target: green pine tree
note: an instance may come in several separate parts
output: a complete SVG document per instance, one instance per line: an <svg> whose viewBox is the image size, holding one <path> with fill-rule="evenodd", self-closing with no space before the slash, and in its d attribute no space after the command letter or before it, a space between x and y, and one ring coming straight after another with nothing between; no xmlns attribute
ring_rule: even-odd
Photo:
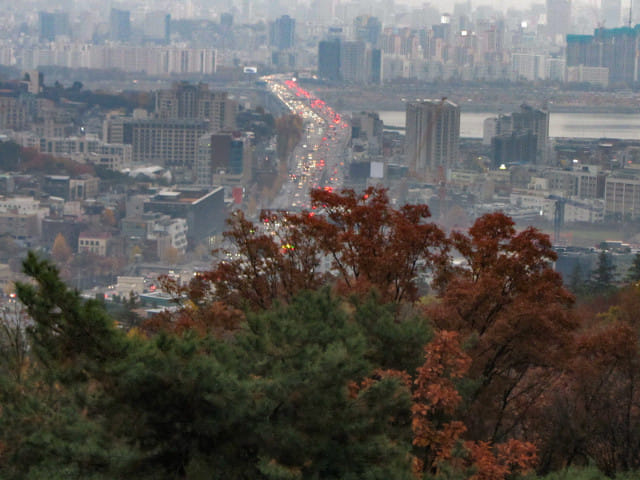
<svg viewBox="0 0 640 480"><path fill-rule="evenodd" d="M629 282L635 283L640 282L640 253L636 253L634 257L631 265L628 270L627 278Z"/></svg>
<svg viewBox="0 0 640 480"><path fill-rule="evenodd" d="M386 348L397 338L408 339L412 331L420 338L420 322L393 325L391 313L373 304L361 308L356 322L354 310L332 296L329 289L299 295L287 306L278 306L258 314L249 314L244 329L231 338L219 338L190 331L181 334L161 332L149 338L126 335L105 312L102 302L81 299L78 292L68 289L52 264L30 253L23 264L34 283L18 285L18 294L34 322L29 329L31 363L28 376L19 383L0 369L0 479L92 479L135 478L142 479L227 478L242 479L327 478L410 479L411 397L404 378L375 369L399 366L414 368L418 338L397 349ZM366 321L368 314L376 314L379 319Z"/></svg>
<svg viewBox="0 0 640 480"><path fill-rule="evenodd" d="M591 275L591 285L592 291L596 294L601 294L610 292L615 287L616 275L616 268L611 257L607 252L603 250L599 253L596 266Z"/></svg>
<svg viewBox="0 0 640 480"><path fill-rule="evenodd" d="M575 295L579 297L585 294L588 289L584 270L580 261L577 261L570 275L569 280L569 288L571 292Z"/></svg>

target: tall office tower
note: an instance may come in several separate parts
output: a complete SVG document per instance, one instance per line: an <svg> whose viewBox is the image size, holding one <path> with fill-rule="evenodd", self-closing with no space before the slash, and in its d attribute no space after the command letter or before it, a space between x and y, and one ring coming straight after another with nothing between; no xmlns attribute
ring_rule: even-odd
<svg viewBox="0 0 640 480"><path fill-rule="evenodd" d="M201 83L197 85L181 82L173 85L171 89L156 91L155 114L162 119L200 119L209 121L213 131L225 128L235 128L236 103L228 97L228 93L210 91L208 85Z"/></svg>
<svg viewBox="0 0 640 480"><path fill-rule="evenodd" d="M295 24L295 20L287 15L283 15L270 25L270 44L274 47L280 50L290 49L294 46Z"/></svg>
<svg viewBox="0 0 640 480"><path fill-rule="evenodd" d="M361 41L349 41L343 43L340 60L340 71L342 80L347 82L362 83L368 81L365 43Z"/></svg>
<svg viewBox="0 0 640 480"><path fill-rule="evenodd" d="M39 11L39 39L42 41L54 41L57 36L70 35L69 18L68 13L62 12L47 12Z"/></svg>
<svg viewBox="0 0 640 480"><path fill-rule="evenodd" d="M341 41L337 38L329 40L324 40L319 42L318 51L318 76L325 79L336 81L340 80L341 48Z"/></svg>
<svg viewBox="0 0 640 480"><path fill-rule="evenodd" d="M621 19L622 7L621 0L601 0L601 19L605 27L610 28L615 28L621 26Z"/></svg>
<svg viewBox="0 0 640 480"><path fill-rule="evenodd" d="M460 132L460 106L444 99L440 101L430 100L408 103L406 109L406 146L405 151L407 164L410 170L420 176L434 178L438 178L446 172L440 171L451 167L457 161Z"/></svg>
<svg viewBox="0 0 640 480"><path fill-rule="evenodd" d="M569 32L571 25L571 0L546 0L547 34L556 41L561 35L562 41Z"/></svg>
<svg viewBox="0 0 640 480"><path fill-rule="evenodd" d="M146 40L152 41L165 44L169 44L171 32L170 29L171 15L163 12L151 12L146 15L143 27L143 33Z"/></svg>
<svg viewBox="0 0 640 480"><path fill-rule="evenodd" d="M378 46L382 29L382 24L378 18L366 15L362 15L355 18L354 23L354 28L356 40L359 40L367 43L373 46Z"/></svg>
<svg viewBox="0 0 640 480"><path fill-rule="evenodd" d="M130 21L130 12L127 10L121 10L112 8L110 14L110 37L112 41L125 42L129 40L131 32Z"/></svg>

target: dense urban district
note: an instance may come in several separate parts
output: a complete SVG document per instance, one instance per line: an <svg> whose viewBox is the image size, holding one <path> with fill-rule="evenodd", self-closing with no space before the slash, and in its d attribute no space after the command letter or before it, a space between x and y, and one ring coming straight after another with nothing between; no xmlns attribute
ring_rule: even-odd
<svg viewBox="0 0 640 480"><path fill-rule="evenodd" d="M136 1L127 4L65 1L56 9L42 1L2 6L0 36L0 478L9 480L126 479L557 480L636 479L640 474L640 40L639 12L617 0L602 0L598 5L556 0L502 10L468 1L447 6L328 0Z"/></svg>

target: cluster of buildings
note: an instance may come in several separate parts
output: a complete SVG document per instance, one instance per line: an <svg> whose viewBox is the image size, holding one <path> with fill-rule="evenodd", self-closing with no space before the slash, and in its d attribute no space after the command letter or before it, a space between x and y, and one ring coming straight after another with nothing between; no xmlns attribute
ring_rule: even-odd
<svg viewBox="0 0 640 480"><path fill-rule="evenodd" d="M597 28L594 35L568 34L567 22L558 25L552 22L534 33L528 32L524 23L514 31L509 29L506 20L483 20L473 23L465 16L443 15L438 23L429 28L391 27L382 28L378 19L358 17L355 22L356 26L347 33L341 29L331 29L326 38L318 43L318 76L327 80L374 84L401 78L429 81L454 78L470 81L496 80L525 81L547 80L561 82L593 83L605 87L609 85L629 85L637 81L637 67L635 59L637 53L636 28L621 27L613 29ZM569 2L550 2L550 8L566 8ZM556 11L551 18L567 18ZM364 22L367 28L359 27Z"/></svg>
<svg viewBox="0 0 640 480"><path fill-rule="evenodd" d="M406 116L405 159L409 171L421 178L443 178L445 172L457 164L459 157L460 127L460 107L444 97L440 100L427 100L406 103ZM547 165L549 138L549 111L523 104L518 112L484 120L484 143L491 146L491 168L496 169L511 164Z"/></svg>
<svg viewBox="0 0 640 480"><path fill-rule="evenodd" d="M481 142L460 139L460 107L445 98L438 100L425 100L408 103L406 109L406 134L404 138L395 130L385 130L376 113L358 112L352 115L351 161L347 180L349 185L357 188L383 181L400 201L425 202L442 218L454 207L459 207L469 219L491 211L501 210L521 222L548 221L560 228L566 223L601 223L607 221L635 221L640 219L640 142L557 139L549 139L549 111L524 104L513 113L487 119L484 123L484 137Z"/></svg>
<svg viewBox="0 0 640 480"><path fill-rule="evenodd" d="M444 12L429 4L418 6L397 5L388 0L361 2L314 1L309 4L284 0L276 2L245 0L241 4L228 10L217 4L207 5L191 2L167 7L165 11L153 11L148 6L132 4L128 9L99 6L96 12L46 10L34 15L10 11L0 15L7 28L5 34L0 33L0 63L26 70L53 65L71 68L112 69L158 76L175 75L214 75L219 68L244 68L280 72L314 70L323 79L361 84L376 84L402 78L428 81L453 78L474 81L484 80L584 82L607 86L637 82L637 68L634 63L637 47L637 29L630 26L640 19L639 12L625 12L620 0L603 0L598 7L577 4L568 0L551 0L519 10L502 11L481 5L472 8L471 1L456 3Z"/></svg>
<svg viewBox="0 0 640 480"><path fill-rule="evenodd" d="M160 166L170 171L175 179L205 186L214 185L214 175L226 182L241 184L251 173L251 132L237 132L235 122L238 105L226 92L211 91L206 84L190 84L184 82L175 84L172 88L155 92L155 109L151 112L141 109L135 110L132 115L124 115L118 112L107 113L101 126L91 133L75 131L73 107L56 106L53 101L37 97L22 90L0 92L0 130L7 130L12 139L24 147L33 148L42 153L70 158L81 163L88 163L119 171L150 165ZM213 138L218 149L205 148ZM31 78L40 78L37 72L31 72Z"/></svg>
<svg viewBox="0 0 640 480"><path fill-rule="evenodd" d="M178 45L167 46L157 45L136 46L117 44L96 45L63 41L55 41L44 45L32 46L21 50L19 63L13 59L14 51L9 47L0 47L0 55L5 59L9 58L9 64L15 63L25 70L40 68L44 66L57 66L75 69L116 70L133 73L143 73L153 76L164 76L176 74L185 75L213 75L216 71L216 50L212 48L195 48Z"/></svg>
<svg viewBox="0 0 640 480"><path fill-rule="evenodd" d="M28 158L54 162L64 159L74 160L73 167L61 167L60 174L29 174L12 171L6 158L0 181L0 238L7 237L23 247L51 249L60 234L73 253L88 253L97 257L169 262L202 244L207 252L225 229L225 221L235 194L242 203L242 193L251 179L254 141L253 133L236 129L237 102L224 92L210 90L206 84L175 83L171 88L154 92L154 104L151 110L135 109L130 116L120 111L94 112L95 117L78 122L78 109L86 110L74 102L54 102L37 93L42 90L42 77L36 70L27 73L15 90L0 92L0 127L2 146L17 145L30 149ZM100 167L96 175L85 173L84 163ZM101 174L112 170L119 180L115 185L109 175ZM16 149L15 166L19 165L22 154Z"/></svg>
<svg viewBox="0 0 640 480"><path fill-rule="evenodd" d="M606 78L609 83L622 86L637 83L639 79L640 67L637 60L640 55L640 24L633 27L623 27L611 29L603 28L596 29L593 35L567 35L566 59L568 71L581 72L582 78L579 80L599 84L597 77Z"/></svg>
<svg viewBox="0 0 640 480"><path fill-rule="evenodd" d="M8 237L24 246L51 250L60 234L72 253L89 253L97 257L117 257L131 259L137 254L149 261L166 261L169 256L186 254L187 248L200 244L208 245L211 239L222 232L227 212L223 187L209 187L144 188L140 185L132 186L130 190L117 194L104 192L98 178L90 175L30 175L6 172L0 179L0 237Z"/></svg>
<svg viewBox="0 0 640 480"><path fill-rule="evenodd" d="M57 66L78 69L119 70L125 72L137 72L155 76L176 74L211 75L216 72L216 48L201 46L193 46L182 43L170 43L171 14L163 12L149 12L144 15L138 29L132 27L130 11L113 8L110 11L107 33L101 36L94 33L88 38L82 38L79 26L72 24L69 12L53 11L39 11L36 28L37 37L28 42L15 42L8 39L0 44L0 62L5 65L15 65L24 70L36 69L45 66Z"/></svg>

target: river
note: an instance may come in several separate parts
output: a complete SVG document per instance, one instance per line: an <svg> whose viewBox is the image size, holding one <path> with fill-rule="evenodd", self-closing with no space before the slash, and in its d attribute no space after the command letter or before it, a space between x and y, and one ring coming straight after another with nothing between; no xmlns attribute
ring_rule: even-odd
<svg viewBox="0 0 640 480"><path fill-rule="evenodd" d="M640 114L620 113L596 113L592 114L578 113L550 113L549 137L596 138L613 138L629 140L640 140ZM497 116L495 112L480 113L476 112L461 112L460 136L467 138L482 138L483 128L483 121L487 118ZM380 111L379 114L385 125L401 127L405 127L405 111Z"/></svg>

